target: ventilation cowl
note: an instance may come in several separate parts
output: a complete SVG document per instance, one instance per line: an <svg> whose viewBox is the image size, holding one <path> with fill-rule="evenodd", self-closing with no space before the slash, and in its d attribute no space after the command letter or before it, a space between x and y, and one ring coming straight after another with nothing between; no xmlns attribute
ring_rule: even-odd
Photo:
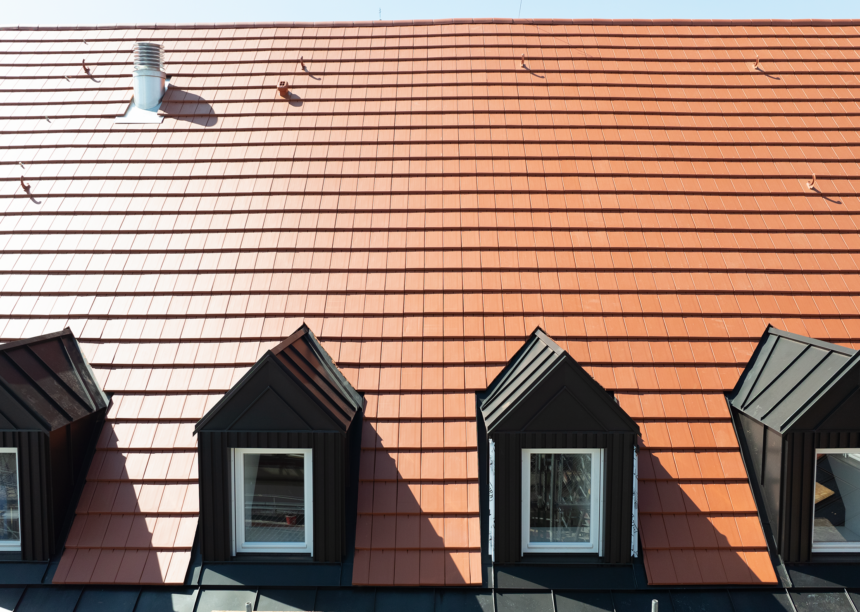
<svg viewBox="0 0 860 612"><path fill-rule="evenodd" d="M134 66L133 75L134 103L138 108L146 110L157 110L165 91L166 77L164 70L164 52L161 44L144 42L136 42L134 48Z"/></svg>

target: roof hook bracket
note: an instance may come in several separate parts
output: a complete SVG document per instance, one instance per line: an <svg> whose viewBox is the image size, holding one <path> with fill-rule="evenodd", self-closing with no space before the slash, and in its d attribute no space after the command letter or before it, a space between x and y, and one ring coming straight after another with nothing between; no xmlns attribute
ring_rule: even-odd
<svg viewBox="0 0 860 612"><path fill-rule="evenodd" d="M813 173L811 181L806 183L807 188L811 190L815 190L816 188L816 175Z"/></svg>

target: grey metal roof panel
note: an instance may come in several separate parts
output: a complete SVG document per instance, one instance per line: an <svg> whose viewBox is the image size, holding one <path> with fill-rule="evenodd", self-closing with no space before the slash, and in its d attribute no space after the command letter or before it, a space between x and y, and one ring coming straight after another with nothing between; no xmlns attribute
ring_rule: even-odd
<svg viewBox="0 0 860 612"><path fill-rule="evenodd" d="M639 612L651 610L651 603L655 598L658 602L659 612L675 612L676 609L673 604L671 591L655 591L643 592L639 592L613 592L613 597L615 605L615 612Z"/></svg>
<svg viewBox="0 0 860 612"><path fill-rule="evenodd" d="M614 605L612 595L609 591L561 591L555 593L555 603L557 612L614 612Z"/></svg>
<svg viewBox="0 0 860 612"><path fill-rule="evenodd" d="M195 612L238 611L244 611L246 608L245 604L249 602L254 606L256 599L256 590L245 589L237 590L204 589L200 594L198 603Z"/></svg>
<svg viewBox="0 0 860 612"><path fill-rule="evenodd" d="M377 591L375 605L375 612L435 612L435 593L433 589L407 588L405 589L386 589Z"/></svg>
<svg viewBox="0 0 860 612"><path fill-rule="evenodd" d="M194 612L194 607L197 597L197 589L167 590L144 589L141 594L135 608L135 612Z"/></svg>
<svg viewBox="0 0 860 612"><path fill-rule="evenodd" d="M552 592L508 592L496 591L496 608L497 612L554 612L554 606Z"/></svg>
<svg viewBox="0 0 860 612"><path fill-rule="evenodd" d="M101 389L72 332L68 328L63 331L0 345L0 428L18 430L39 430L50 432L107 407L110 401Z"/></svg>
<svg viewBox="0 0 860 612"><path fill-rule="evenodd" d="M24 591L24 587L11 587L9 588L0 588L0 611L10 611L14 610Z"/></svg>
<svg viewBox="0 0 860 612"><path fill-rule="evenodd" d="M732 392L728 396L731 405L751 417L780 432L787 431L811 409L822 410L822 419L827 414L828 406L817 406L818 399L839 379L860 366L860 356L852 349L796 335L768 326L750 361Z"/></svg>
<svg viewBox="0 0 860 612"><path fill-rule="evenodd" d="M15 609L15 612L73 612L82 593L83 589L78 587L29 587Z"/></svg>
<svg viewBox="0 0 860 612"><path fill-rule="evenodd" d="M791 598L797 612L856 612L854 606L844 590L835 590L833 591L807 592L797 592L791 593Z"/></svg>
<svg viewBox="0 0 860 612"><path fill-rule="evenodd" d="M315 589L267 589L260 591L256 610L260 612L308 612L314 610L316 591Z"/></svg>
<svg viewBox="0 0 860 612"><path fill-rule="evenodd" d="M732 601L727 591L723 590L681 590L671 592L672 602L676 612L724 612L732 609Z"/></svg>
<svg viewBox="0 0 860 612"><path fill-rule="evenodd" d="M489 590L467 589L440 589L436 591L436 601L435 612L494 612L493 593Z"/></svg>
<svg viewBox="0 0 860 612"><path fill-rule="evenodd" d="M82 594L74 612L134 612L135 606L139 593L139 589L86 589Z"/></svg>
<svg viewBox="0 0 860 612"><path fill-rule="evenodd" d="M308 562L290 564L289 571L285 571L283 563L208 563L203 566L199 585L204 586L221 586L234 587L246 584L252 584L262 587L331 587L340 585L341 564Z"/></svg>
<svg viewBox="0 0 860 612"><path fill-rule="evenodd" d="M750 590L738 590L730 593L730 595L735 612L795 612L788 595L785 591L779 590Z"/></svg>
<svg viewBox="0 0 860 612"><path fill-rule="evenodd" d="M368 589L340 588L336 589L318 589L315 606L315 610L319 612L374 612L376 591Z"/></svg>

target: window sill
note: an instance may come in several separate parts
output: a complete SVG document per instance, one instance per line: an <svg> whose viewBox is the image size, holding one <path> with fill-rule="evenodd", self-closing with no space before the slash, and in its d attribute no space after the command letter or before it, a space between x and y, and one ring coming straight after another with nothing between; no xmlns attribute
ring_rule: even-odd
<svg viewBox="0 0 860 612"><path fill-rule="evenodd" d="M860 563L860 551L847 551L838 553L834 552L813 552L810 557L810 563Z"/></svg>
<svg viewBox="0 0 860 612"><path fill-rule="evenodd" d="M588 564L604 563L602 559L597 553L576 553L567 552L563 553L525 553L520 560L520 564L561 565Z"/></svg>
<svg viewBox="0 0 860 612"><path fill-rule="evenodd" d="M313 558L311 554L307 553L238 553L231 558L231 562L236 563L264 563L268 564L277 563L306 563L313 562Z"/></svg>

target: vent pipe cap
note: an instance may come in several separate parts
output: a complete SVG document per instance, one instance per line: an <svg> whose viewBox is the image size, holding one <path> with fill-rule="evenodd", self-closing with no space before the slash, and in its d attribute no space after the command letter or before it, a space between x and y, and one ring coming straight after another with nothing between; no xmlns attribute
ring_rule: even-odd
<svg viewBox="0 0 860 612"><path fill-rule="evenodd" d="M164 53L163 48L159 43L136 42L134 48L134 70L145 69L164 71Z"/></svg>

